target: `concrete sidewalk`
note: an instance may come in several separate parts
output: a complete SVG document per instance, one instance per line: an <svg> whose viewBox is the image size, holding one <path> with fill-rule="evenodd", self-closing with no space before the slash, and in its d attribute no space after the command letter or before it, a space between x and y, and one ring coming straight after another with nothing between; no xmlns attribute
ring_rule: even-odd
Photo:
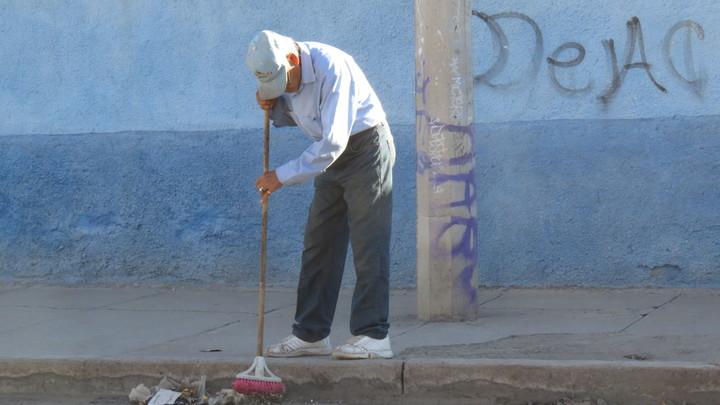
<svg viewBox="0 0 720 405"><path fill-rule="evenodd" d="M289 390L288 401L325 400L373 403L441 403L508 404L548 403L564 398L602 398L608 405L657 404L720 404L720 290L602 289L480 289L480 318L466 322L424 322L416 319L415 290L393 290L391 301L391 340L395 356L392 360L341 361L326 357L268 360L271 370L282 377ZM247 368L255 355L257 332L257 290L221 287L80 287L0 285L0 393L47 392L126 394L137 384L154 385L166 374L177 378L205 375L213 389L228 388L236 373ZM289 334L294 313L295 291L271 289L266 296L265 345L276 342ZM351 290L342 292L330 341L337 346L349 338L348 319Z"/></svg>

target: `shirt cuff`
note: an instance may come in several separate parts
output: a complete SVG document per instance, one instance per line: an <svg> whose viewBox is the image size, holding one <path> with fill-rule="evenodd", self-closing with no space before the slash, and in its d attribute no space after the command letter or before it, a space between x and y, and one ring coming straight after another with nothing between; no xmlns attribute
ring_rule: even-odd
<svg viewBox="0 0 720 405"><path fill-rule="evenodd" d="M286 163L285 165L275 168L276 175L279 181L285 186L289 186L294 184L296 184L292 182L293 173Z"/></svg>

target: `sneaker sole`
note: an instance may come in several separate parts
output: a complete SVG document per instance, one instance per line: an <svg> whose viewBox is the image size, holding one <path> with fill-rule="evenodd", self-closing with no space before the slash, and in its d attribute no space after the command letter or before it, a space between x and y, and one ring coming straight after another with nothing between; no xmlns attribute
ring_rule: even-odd
<svg viewBox="0 0 720 405"><path fill-rule="evenodd" d="M331 354L333 350L323 349L307 349L309 350L296 351L284 353L272 353L266 352L264 355L268 357L283 358L301 357L308 356L326 356Z"/></svg>
<svg viewBox="0 0 720 405"><path fill-rule="evenodd" d="M337 352L333 352L332 354L334 358L341 360L346 360L369 359L392 359L393 355L392 351L381 351L377 352L353 353Z"/></svg>

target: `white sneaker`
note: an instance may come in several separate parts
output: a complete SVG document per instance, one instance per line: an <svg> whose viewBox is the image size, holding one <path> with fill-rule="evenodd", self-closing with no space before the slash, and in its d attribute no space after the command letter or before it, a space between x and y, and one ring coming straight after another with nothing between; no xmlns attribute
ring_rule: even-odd
<svg viewBox="0 0 720 405"><path fill-rule="evenodd" d="M390 346L389 336L379 340L363 335L359 335L350 339L343 345L336 348L331 354L337 359L374 359L376 358L389 359L393 357L393 353Z"/></svg>
<svg viewBox="0 0 720 405"><path fill-rule="evenodd" d="M290 335L277 344L268 346L264 354L269 357L291 357L328 355L332 353L332 348L328 337L316 342L308 342L300 339L293 335Z"/></svg>

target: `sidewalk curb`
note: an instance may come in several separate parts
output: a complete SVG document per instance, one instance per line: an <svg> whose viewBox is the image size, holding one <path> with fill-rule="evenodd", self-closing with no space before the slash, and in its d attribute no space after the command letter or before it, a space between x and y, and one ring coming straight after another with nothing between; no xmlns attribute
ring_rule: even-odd
<svg viewBox="0 0 720 405"><path fill-rule="evenodd" d="M479 400L497 401L502 398L509 399L514 403L523 404L545 401L553 403L561 398L601 398L609 404L638 405L659 404L663 402L703 404L714 405L720 403L720 367L709 364L673 362L567 361L547 360L488 360L484 359L468 360L434 360L421 359L407 361L404 368L404 395L438 399L452 397L458 397L472 400L477 404Z"/></svg>
<svg viewBox="0 0 720 405"><path fill-rule="evenodd" d="M164 376L179 378L205 376L210 392L230 387L237 373L246 370L252 364L252 358L235 361L107 360L103 359L52 359L46 360L0 359L0 394L46 393L127 395L131 389L142 383L148 386L156 385ZM296 359L269 359L269 366L273 372L282 378L292 398L346 398L353 395L361 397L372 396L389 396L396 397L402 395L402 376L403 362L398 360L373 360L343 361L314 358Z"/></svg>
<svg viewBox="0 0 720 405"><path fill-rule="evenodd" d="M274 373L280 375L287 386L289 399L337 400L351 398L378 399L401 401L417 399L479 404L524 404L542 401L550 402L566 398L603 398L608 404L645 405L665 402L715 405L720 403L720 367L712 364L672 362L640 362L466 359L436 360L422 359L350 361L337 361L324 358L303 358L299 359L272 359L270 366ZM126 395L138 384L153 385L165 376L178 378L206 376L210 391L229 387L236 374L250 366L251 358L240 361L203 361L60 359L37 360L15 359L0 359L0 394L46 393Z"/></svg>

